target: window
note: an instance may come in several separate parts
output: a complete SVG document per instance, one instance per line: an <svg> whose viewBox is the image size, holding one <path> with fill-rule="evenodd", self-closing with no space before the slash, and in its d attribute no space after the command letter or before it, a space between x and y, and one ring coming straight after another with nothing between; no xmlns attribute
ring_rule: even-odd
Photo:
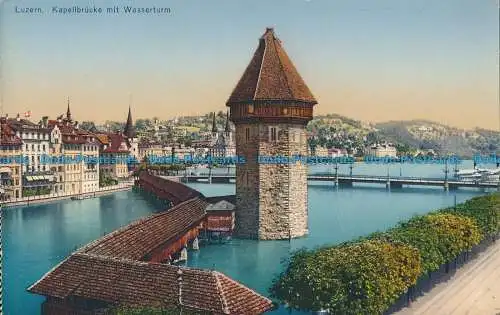
<svg viewBox="0 0 500 315"><path fill-rule="evenodd" d="M35 146L36 145L32 144L32 151L35 151Z"/></svg>
<svg viewBox="0 0 500 315"><path fill-rule="evenodd" d="M291 139L293 143L294 142L296 141L296 136L294 131L290 131L291 135Z"/></svg>
<svg viewBox="0 0 500 315"><path fill-rule="evenodd" d="M277 141L277 131L275 127L270 127L270 141L275 142L273 141Z"/></svg>
<svg viewBox="0 0 500 315"><path fill-rule="evenodd" d="M27 143L25 146L26 147L26 151L30 150L29 149L29 147Z"/></svg>
<svg viewBox="0 0 500 315"><path fill-rule="evenodd" d="M246 141L250 141L250 128L245 128L245 137Z"/></svg>

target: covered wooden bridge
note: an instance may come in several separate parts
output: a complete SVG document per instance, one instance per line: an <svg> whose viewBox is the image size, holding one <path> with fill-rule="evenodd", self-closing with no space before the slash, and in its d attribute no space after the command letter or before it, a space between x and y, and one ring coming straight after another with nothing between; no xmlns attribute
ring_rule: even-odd
<svg viewBox="0 0 500 315"><path fill-rule="evenodd" d="M138 178L139 184L172 199L175 205L168 210L134 222L83 247L71 255L28 289L28 292L48 296L42 307L42 315L61 315L106 314L107 310L119 305L134 307L167 307L172 306L208 312L212 314L261 314L274 307L271 301L239 283L218 272L180 267L169 264L175 254L182 250L204 230L209 229L230 232L234 226L234 196L225 196L206 198L200 193L182 184L143 173Z"/></svg>

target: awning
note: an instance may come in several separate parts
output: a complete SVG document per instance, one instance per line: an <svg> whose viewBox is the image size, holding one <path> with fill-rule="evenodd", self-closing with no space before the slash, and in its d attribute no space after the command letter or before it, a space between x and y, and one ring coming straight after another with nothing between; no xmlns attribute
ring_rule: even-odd
<svg viewBox="0 0 500 315"><path fill-rule="evenodd" d="M31 176L26 176L26 180L31 181L33 180L33 177Z"/></svg>

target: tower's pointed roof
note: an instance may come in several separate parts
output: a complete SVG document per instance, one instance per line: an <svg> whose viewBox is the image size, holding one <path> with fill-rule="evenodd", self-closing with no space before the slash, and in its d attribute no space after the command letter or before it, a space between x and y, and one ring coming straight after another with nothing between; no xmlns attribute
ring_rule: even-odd
<svg viewBox="0 0 500 315"><path fill-rule="evenodd" d="M282 47L280 40L275 36L273 28L267 28L265 33L260 39L258 48L240 80L235 88L226 104L257 101L299 101L316 104L317 102L286 53Z"/></svg>
<svg viewBox="0 0 500 315"><path fill-rule="evenodd" d="M131 107L129 105L129 108L127 120L126 125L125 125L123 134L128 138L134 138L136 137L136 133L133 123L131 111Z"/></svg>

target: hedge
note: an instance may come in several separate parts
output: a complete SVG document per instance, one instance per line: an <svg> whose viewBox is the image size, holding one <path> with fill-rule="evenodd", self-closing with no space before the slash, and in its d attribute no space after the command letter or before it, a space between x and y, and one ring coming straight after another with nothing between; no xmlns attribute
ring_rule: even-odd
<svg viewBox="0 0 500 315"><path fill-rule="evenodd" d="M326 310L333 314L383 314L404 294L416 284L419 278L436 270L488 238L496 238L500 230L500 194L496 193L491 195L476 197L456 207L439 210L422 216L416 216L385 232L378 232L359 239L334 246L308 250L303 249L296 252L291 256L284 271L274 279L270 290L271 296L291 309L306 311Z"/></svg>

